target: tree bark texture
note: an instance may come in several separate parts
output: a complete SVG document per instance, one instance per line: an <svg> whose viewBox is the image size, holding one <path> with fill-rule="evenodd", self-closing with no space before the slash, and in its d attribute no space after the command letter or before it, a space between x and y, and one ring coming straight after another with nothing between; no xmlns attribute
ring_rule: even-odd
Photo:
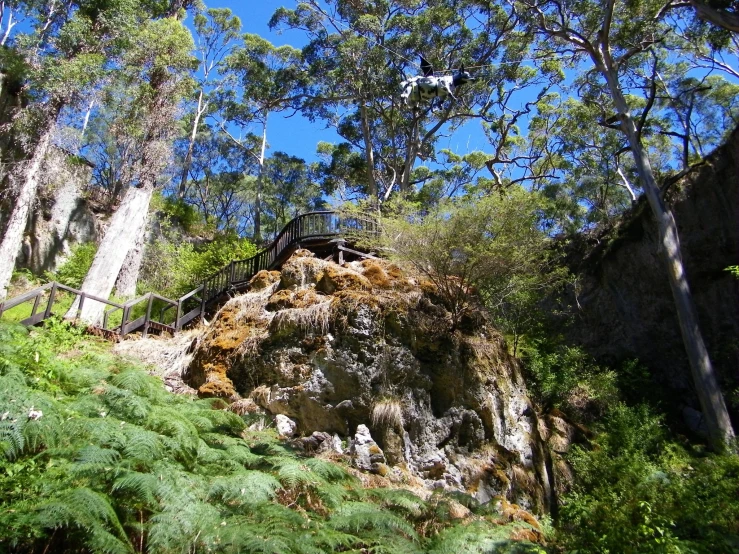
<svg viewBox="0 0 739 554"><path fill-rule="evenodd" d="M60 108L53 109L51 114L46 119L45 126L42 131L31 158L27 163L21 179L21 186L12 211L8 221L0 248L0 300L5 299L17 256L22 246L23 236L31 209L35 201L40 175L40 170L47 152Z"/></svg>
<svg viewBox="0 0 739 554"><path fill-rule="evenodd" d="M86 293L105 298L109 296L129 252L134 249L140 236L143 236L150 202L153 192L153 187L132 188L131 186L125 195L119 208L114 214L101 242L91 268L86 276L81 288ZM97 324L102 318L106 305L88 300L84 304L79 316L82 321L89 324ZM78 301L75 301L65 316L70 319L77 317Z"/></svg>
<svg viewBox="0 0 739 554"><path fill-rule="evenodd" d="M146 221L145 219L143 231L139 234L133 247L127 254L117 278L115 286L117 296L126 299L132 299L136 294L136 288L143 259L146 235Z"/></svg>
<svg viewBox="0 0 739 554"><path fill-rule="evenodd" d="M683 265L677 226L672 213L665 205L647 156L642 147L633 118L619 85L617 72L608 52L601 52L600 59L595 59L596 65L607 83L636 164L647 200L657 222L660 239L660 254L666 267L678 317L681 332L698 398L709 430L711 445L715 450L722 451L734 438L734 432L720 387L700 330L696 311Z"/></svg>
<svg viewBox="0 0 739 554"><path fill-rule="evenodd" d="M739 32L739 15L735 13L730 12L713 8L708 5L703 1L699 0L690 0L690 4L694 9L699 18L715 25L734 32Z"/></svg>

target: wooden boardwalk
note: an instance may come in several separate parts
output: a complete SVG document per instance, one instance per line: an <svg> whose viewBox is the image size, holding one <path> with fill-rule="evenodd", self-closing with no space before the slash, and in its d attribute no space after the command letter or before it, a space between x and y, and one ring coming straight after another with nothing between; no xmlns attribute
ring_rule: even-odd
<svg viewBox="0 0 739 554"><path fill-rule="evenodd" d="M273 242L254 256L243 260L236 260L209 277L188 293L177 299L169 299L152 292L123 303L118 303L92 295L56 282L49 283L0 303L0 317L9 310L22 304L33 302L30 316L20 322L28 326L34 325L54 315L53 310L61 292L68 293L79 298L78 315L85 302L99 302L108 306L101 321L90 330L109 338L123 337L129 333L141 331L144 337L151 331L175 333L191 322L218 307L234 293L244 290L251 278L260 271L277 269L299 248L306 248L320 253L335 252L341 256L345 252L355 252L341 245L355 233L378 233L378 228L375 219L350 216L343 216L333 211L318 211L299 215L288 223ZM132 319L134 312L143 314Z"/></svg>

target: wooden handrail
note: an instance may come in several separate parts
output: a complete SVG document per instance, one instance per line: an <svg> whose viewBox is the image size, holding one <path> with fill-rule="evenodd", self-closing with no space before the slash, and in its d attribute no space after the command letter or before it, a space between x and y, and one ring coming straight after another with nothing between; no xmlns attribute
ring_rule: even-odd
<svg viewBox="0 0 739 554"><path fill-rule="evenodd" d="M232 288L247 282L260 271L274 268L289 249L306 240L340 235L347 230L377 233L377 223L371 218L351 217L344 219L337 212L325 210L301 214L292 219L269 245L250 258L232 261L225 267L204 279L196 288L175 300L151 292L122 304L88 294L56 282L51 282L6 301L0 303L0 318L5 311L33 299L32 316L23 321L30 326L50 317L57 290L67 291L80 298L79 312L82 302L92 300L112 307L103 313L102 329L108 331L109 316L119 309L123 311L119 332L121 336L138 329L146 335L151 324L154 329L175 331L202 314ZM146 315L129 322L132 308L144 300L148 301ZM160 322L151 318L153 300L165 302L168 306L160 311ZM167 325L162 322L164 315L171 307L177 307L174 325ZM50 296L44 313L36 313L43 293L50 289ZM198 301L199 307L183 314L184 303L191 299ZM201 298L194 296L202 291Z"/></svg>

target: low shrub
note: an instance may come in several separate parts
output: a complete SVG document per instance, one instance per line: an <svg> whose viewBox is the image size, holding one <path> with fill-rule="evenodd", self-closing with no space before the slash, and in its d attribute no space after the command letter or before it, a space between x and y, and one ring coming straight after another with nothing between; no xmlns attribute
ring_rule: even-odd
<svg viewBox="0 0 739 554"><path fill-rule="evenodd" d="M591 448L575 447L568 458L578 476L573 490L563 498L558 525L557 542L569 552L642 554L653 553L728 553L739 550L739 458L733 455L708 455L693 451L670 436L663 424L663 418L644 405L629 407L619 403L596 426L598 433Z"/></svg>

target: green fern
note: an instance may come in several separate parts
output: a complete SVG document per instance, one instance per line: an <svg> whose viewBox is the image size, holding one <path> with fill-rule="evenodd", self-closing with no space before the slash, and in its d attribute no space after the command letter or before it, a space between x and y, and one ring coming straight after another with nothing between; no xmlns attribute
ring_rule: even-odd
<svg viewBox="0 0 739 554"><path fill-rule="evenodd" d="M26 421L21 418L11 420L0 421L0 450L5 458L9 460L15 460L22 452L25 446L24 430Z"/></svg>
<svg viewBox="0 0 739 554"><path fill-rule="evenodd" d="M400 489L384 489L379 488L375 489L370 489L366 491L367 497L380 503L382 507L392 510L393 512L409 516L420 516L426 509L426 503L420 498L409 491Z"/></svg>
<svg viewBox="0 0 739 554"><path fill-rule="evenodd" d="M143 473L135 471L125 471L113 484L112 491L116 493L124 493L130 498L136 499L142 504L154 508L157 502L157 493L159 489L159 480L156 475L149 473Z"/></svg>
<svg viewBox="0 0 739 554"><path fill-rule="evenodd" d="M347 470L335 463L319 458L309 458L304 460L304 464L313 472L328 482L359 483L358 479L351 475Z"/></svg>
<svg viewBox="0 0 739 554"><path fill-rule="evenodd" d="M40 504L37 508L36 519L41 526L48 529L66 529L67 533L76 534L79 542L94 551L107 552L113 554L133 552L133 548L129 542L113 508L106 496L84 487L66 491L54 498Z"/></svg>
<svg viewBox="0 0 739 554"><path fill-rule="evenodd" d="M282 487L279 480L269 474L253 470L245 470L239 473L225 477L218 477L212 480L208 498L217 498L228 504L239 505L251 505L269 501L273 499L277 490Z"/></svg>
<svg viewBox="0 0 739 554"><path fill-rule="evenodd" d="M357 533L364 530L370 530L387 534L401 533L412 540L417 541L418 537L412 525L405 520L373 504L358 502L346 502L337 510L335 515L330 518L329 525L335 529Z"/></svg>
<svg viewBox="0 0 739 554"><path fill-rule="evenodd" d="M138 369L131 368L127 368L110 378L110 383L116 387L126 390L140 397L148 398L153 396L161 390L161 381L145 373Z"/></svg>
<svg viewBox="0 0 739 554"><path fill-rule="evenodd" d="M512 533L518 528L529 526L519 523L502 526L497 526L481 522L473 522L467 525L451 526L441 531L437 536L433 538L430 544L429 554L483 554L491 552L530 554L543 554L547 552L538 545L525 541L515 541L510 538Z"/></svg>

